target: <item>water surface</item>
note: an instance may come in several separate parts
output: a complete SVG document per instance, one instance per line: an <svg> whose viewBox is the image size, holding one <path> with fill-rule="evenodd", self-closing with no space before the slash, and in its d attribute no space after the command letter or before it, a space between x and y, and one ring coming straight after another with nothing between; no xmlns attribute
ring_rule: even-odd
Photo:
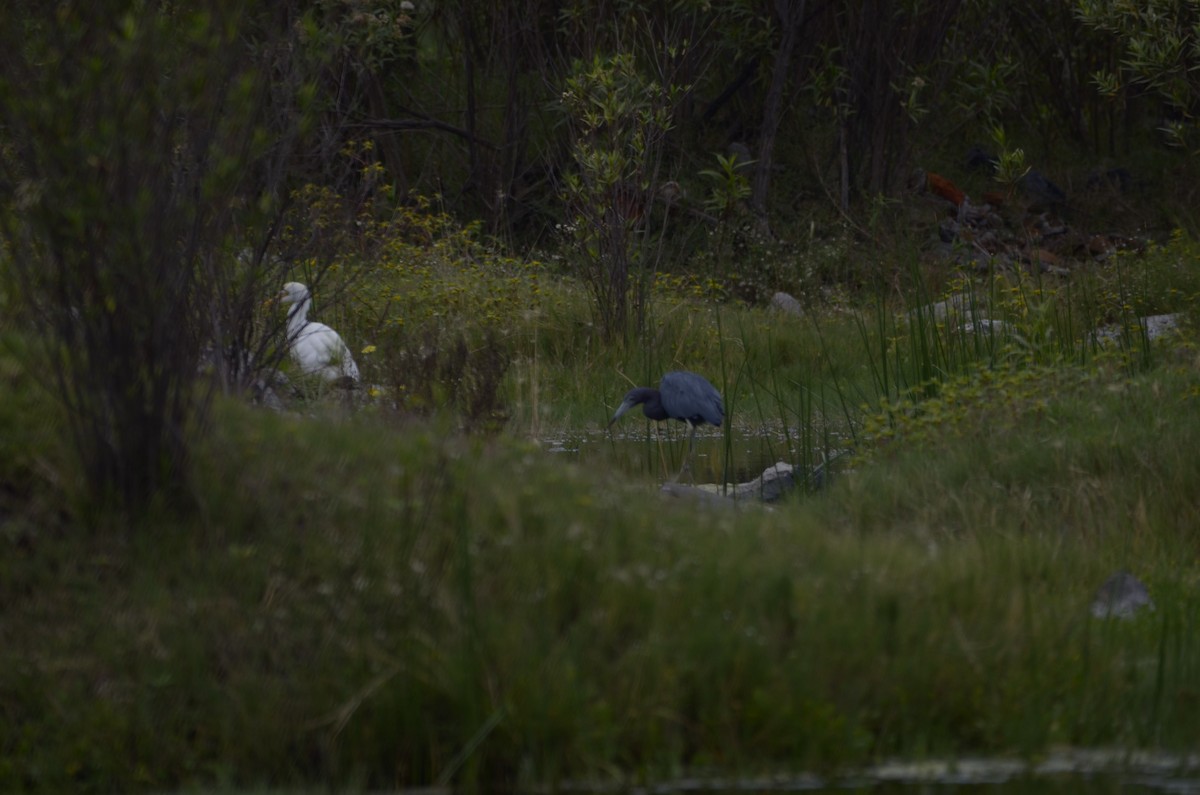
<svg viewBox="0 0 1200 795"><path fill-rule="evenodd" d="M810 774L736 778L685 778L639 787L567 785L560 789L565 793L611 793L615 795L682 795L699 792L708 795L738 795L798 792L831 795L858 793L866 795L1168 795L1200 795L1200 754L1177 754L1099 749L1064 749L1049 754L1034 763L1010 758L985 758L884 763L853 773L828 778Z"/></svg>
<svg viewBox="0 0 1200 795"><path fill-rule="evenodd" d="M687 427L681 423L671 422L661 424L629 422L624 426L613 427L611 434L607 429L591 429L571 432L542 440L543 446L550 452L587 467L602 467L624 473L632 477L662 482L674 479L679 472L688 449ZM742 483L756 478L769 466L779 461L804 466L805 450L810 447L795 429L723 429L704 426L697 431L691 478L684 476L681 482L712 483ZM810 454L808 458L817 458L809 468L818 464L820 451Z"/></svg>

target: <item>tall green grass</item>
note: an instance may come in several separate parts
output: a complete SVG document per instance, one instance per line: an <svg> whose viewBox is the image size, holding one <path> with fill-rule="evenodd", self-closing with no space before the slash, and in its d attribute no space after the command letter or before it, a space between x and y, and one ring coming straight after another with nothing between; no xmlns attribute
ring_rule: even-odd
<svg viewBox="0 0 1200 795"><path fill-rule="evenodd" d="M6 525L0 642L0 788L101 790L173 787L185 782L267 785L322 782L368 788L448 783L464 789L528 788L566 779L641 780L692 772L827 770L897 756L1038 752L1057 744L1190 749L1200 729L1194 683L1200 673L1195 485L1200 479L1199 370L1185 351L1164 356L1150 371L1045 371L1042 395L1018 412L1001 398L976 401L972 421L937 435L901 437L821 494L773 511L714 511L660 498L610 473L562 463L517 440L462 438L435 424L281 416L224 404L197 457L196 511L150 517L130 534L88 539L64 526ZM1129 622L1096 621L1087 612L1091 593L1109 573L1124 566L1150 586L1157 609ZM66 472L51 449L20 453L26 463ZM42 416L39 402L26 402L5 427ZM7 386L24 391L29 384L9 369Z"/></svg>
<svg viewBox="0 0 1200 795"><path fill-rule="evenodd" d="M989 279L961 289L1012 327L1008 336L978 335L934 316L932 292L796 317L658 296L647 335L625 348L598 348L569 287L509 330L514 359L505 386L513 417L505 434L464 436L448 412L410 418L378 407L351 412L310 400L284 416L223 402L197 450L192 511L159 513L101 535L83 535L73 519L74 467L53 433L60 420L24 358L0 357L0 790L106 791L172 788L187 784L377 788L447 784L466 790L526 789L574 779L629 782L676 775L834 769L897 756L1038 753L1059 744L1191 750L1199 733L1199 511L1200 367L1191 344L1134 342L1110 354L1088 340L1090 326L1167 309L1191 310L1193 276L1170 250L1069 289ZM678 367L702 372L723 390L733 425L778 429L805 469L834 457L843 465L828 487L772 509L718 510L666 499L596 460L567 464L527 440L553 429L603 425L627 388ZM1157 607L1128 622L1093 620L1087 606L1096 587L1119 567L1148 584ZM647 429L646 460L659 466Z"/></svg>

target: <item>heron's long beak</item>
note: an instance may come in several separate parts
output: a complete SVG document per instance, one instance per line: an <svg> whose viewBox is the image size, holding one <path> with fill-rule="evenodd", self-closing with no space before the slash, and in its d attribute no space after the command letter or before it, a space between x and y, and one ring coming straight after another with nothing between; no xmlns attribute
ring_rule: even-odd
<svg viewBox="0 0 1200 795"><path fill-rule="evenodd" d="M631 401L625 399L618 408L609 423L607 427L611 427L616 421L634 405Z"/></svg>

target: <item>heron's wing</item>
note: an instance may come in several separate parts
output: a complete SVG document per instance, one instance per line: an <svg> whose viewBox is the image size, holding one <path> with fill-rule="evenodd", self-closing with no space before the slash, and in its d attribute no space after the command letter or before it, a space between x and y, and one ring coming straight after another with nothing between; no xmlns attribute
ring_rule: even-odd
<svg viewBox="0 0 1200 795"><path fill-rule="evenodd" d="M706 420L715 426L721 425L725 415L723 400L722 396L713 387L712 394L711 414Z"/></svg>
<svg viewBox="0 0 1200 795"><path fill-rule="evenodd" d="M705 421L715 426L721 426L725 415L722 395L709 383L708 402L705 412L703 414Z"/></svg>
<svg viewBox="0 0 1200 795"><path fill-rule="evenodd" d="M694 373L683 371L669 372L663 376L660 386L662 404L669 416L680 419L685 419L695 422L702 421L717 426L721 425L724 415L723 401L719 392L703 377Z"/></svg>

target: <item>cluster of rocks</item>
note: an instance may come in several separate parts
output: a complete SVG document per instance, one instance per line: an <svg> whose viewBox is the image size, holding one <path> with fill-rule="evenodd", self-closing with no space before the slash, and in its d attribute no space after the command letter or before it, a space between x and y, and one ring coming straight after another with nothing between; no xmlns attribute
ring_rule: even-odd
<svg viewBox="0 0 1200 795"><path fill-rule="evenodd" d="M985 191L975 200L950 179L923 169L913 174L911 208L916 223L929 223L936 230L934 250L937 257L965 271L986 272L1026 270L1067 278L1078 266L1105 260L1119 250L1142 251L1146 241L1109 231L1083 231L1065 219L1071 215L1067 193L1042 172L1029 168L1004 191ZM1010 324L987 317L987 308L963 293L927 307L936 322L955 324L965 332L1016 333ZM1150 341L1177 331L1182 316L1169 314L1139 318L1137 327L1114 325L1093 330L1091 339L1102 346L1133 336ZM1135 182L1124 167L1097 169L1088 175L1084 190L1096 197L1119 197L1131 191ZM977 145L967 153L966 169L996 172L1000 159ZM804 314L802 304L789 293L776 292L769 303L771 310L798 316Z"/></svg>
<svg viewBox="0 0 1200 795"><path fill-rule="evenodd" d="M921 169L914 173L910 185L919 197L924 197L937 215L937 251L942 257L965 268L977 270L1031 268L1059 276L1067 276L1075 262L1100 261L1123 249L1141 249L1143 242L1114 232L1092 232L1078 229L1068 222L1068 194L1037 169L1028 169L1005 189L982 192L975 200L945 176ZM1086 180L1087 192L1121 195L1133 187L1132 175L1121 167L1094 171ZM973 147L965 157L968 170L997 171L1000 159L980 147Z"/></svg>

